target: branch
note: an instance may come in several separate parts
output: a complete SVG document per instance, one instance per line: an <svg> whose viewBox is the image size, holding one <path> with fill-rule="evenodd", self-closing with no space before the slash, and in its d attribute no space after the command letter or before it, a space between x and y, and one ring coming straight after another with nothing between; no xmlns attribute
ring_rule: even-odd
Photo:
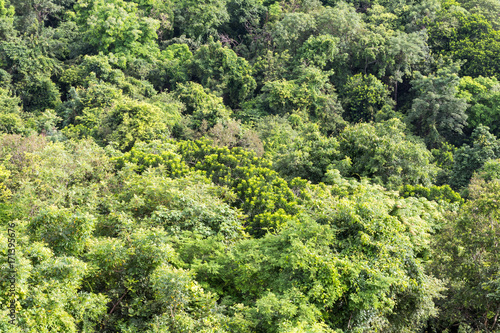
<svg viewBox="0 0 500 333"><path fill-rule="evenodd" d="M113 313L113 312L118 304L122 301L123 297L128 293L128 289L119 299L116 304L114 304L113 308L110 310L109 314Z"/></svg>

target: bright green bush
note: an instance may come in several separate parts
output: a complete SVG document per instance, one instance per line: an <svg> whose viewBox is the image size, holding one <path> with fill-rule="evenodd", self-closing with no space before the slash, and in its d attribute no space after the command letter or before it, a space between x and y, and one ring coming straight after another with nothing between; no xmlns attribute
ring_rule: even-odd
<svg viewBox="0 0 500 333"><path fill-rule="evenodd" d="M414 185L416 186L408 185L404 185L400 190L400 194L404 197L423 197L429 200L433 200L438 201L443 200L450 203L458 202L462 204L463 200L459 194L451 189L450 185L437 186L425 187L421 185Z"/></svg>

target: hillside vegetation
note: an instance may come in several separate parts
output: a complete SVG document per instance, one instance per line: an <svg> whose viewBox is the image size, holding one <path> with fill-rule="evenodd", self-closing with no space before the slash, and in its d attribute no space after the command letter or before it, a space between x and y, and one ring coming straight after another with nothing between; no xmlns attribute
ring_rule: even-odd
<svg viewBox="0 0 500 333"><path fill-rule="evenodd" d="M18 333L122 332L347 333L384 332L449 333L500 332L500 73L500 2L496 0L278 0L0 0L0 332Z"/></svg>

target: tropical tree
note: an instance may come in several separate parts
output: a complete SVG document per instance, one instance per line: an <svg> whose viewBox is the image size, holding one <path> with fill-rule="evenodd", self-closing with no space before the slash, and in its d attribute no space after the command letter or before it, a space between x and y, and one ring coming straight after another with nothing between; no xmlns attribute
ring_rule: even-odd
<svg viewBox="0 0 500 333"><path fill-rule="evenodd" d="M495 332L498 328L498 319L500 312L499 284L498 271L500 252L497 240L500 228L498 224L499 211L497 202L500 186L499 179L495 177L486 181L480 173L471 180L469 187L469 201L456 213L449 217L450 222L445 225L435 240L436 244L436 259L432 264L434 273L439 277L447 277L448 281L447 286L446 297L438 302L442 314L436 324L440 330L458 324L464 329L474 328L485 332Z"/></svg>
<svg viewBox="0 0 500 333"><path fill-rule="evenodd" d="M338 139L339 143L339 161L331 166L340 169L343 176L369 177L382 184L392 187L396 187L406 184L413 184L430 185L433 181L438 169L432 162L432 156L421 140L405 133L405 124L395 118L385 122L372 124L362 123L352 126L348 126L341 134Z"/></svg>
<svg viewBox="0 0 500 333"><path fill-rule="evenodd" d="M159 51L156 41L157 37L156 31L160 25L158 20L140 15L137 4L133 2L129 2L122 0L105 1L101 0L80 0L74 5L76 22L83 31L85 35L85 40L97 51L103 52L106 54L110 52L128 54L147 58Z"/></svg>
<svg viewBox="0 0 500 333"><path fill-rule="evenodd" d="M416 92L417 96L413 101L411 110L408 114L408 121L414 124L417 134L424 138L428 146L434 147L439 143L445 140L454 142L460 139L466 124L467 117L466 113L467 105L465 99L457 96L457 89L459 82L459 78L457 74L459 68L457 64L439 69L436 73L425 76L416 72L416 77L412 82L412 89Z"/></svg>
<svg viewBox="0 0 500 333"><path fill-rule="evenodd" d="M358 122L363 121L367 122L375 120L375 115L384 108L391 108L393 102L390 98L388 88L379 80L375 76L370 75L357 74L349 79L343 88L342 99L342 103L346 114L345 118L352 122Z"/></svg>
<svg viewBox="0 0 500 333"><path fill-rule="evenodd" d="M221 42L215 42L210 38L207 45L202 45L194 55L192 71L194 75L204 87L216 91L221 92L225 101L230 107L234 108L247 99L251 97L256 86L256 83L252 76L251 68L248 62L243 58L237 56L233 50L222 46Z"/></svg>

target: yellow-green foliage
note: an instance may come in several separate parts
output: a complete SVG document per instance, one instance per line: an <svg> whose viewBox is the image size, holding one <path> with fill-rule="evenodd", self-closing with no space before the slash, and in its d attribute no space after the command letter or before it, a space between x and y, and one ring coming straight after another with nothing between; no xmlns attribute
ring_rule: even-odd
<svg viewBox="0 0 500 333"><path fill-rule="evenodd" d="M8 179L10 175L10 172L2 165L0 165L0 202L3 202L10 198L10 197L12 193L5 183Z"/></svg>
<svg viewBox="0 0 500 333"><path fill-rule="evenodd" d="M261 236L266 228L275 229L281 224L281 220L286 219L298 212L297 204L293 193L284 179L280 177L278 173L270 168L271 164L263 159L256 157L254 152L238 148L229 149L210 146L207 141L198 141L194 142L180 142L180 152L187 164L192 165L197 170L202 170L214 183L229 187L234 190L239 199L235 204L252 218L250 233Z"/></svg>

